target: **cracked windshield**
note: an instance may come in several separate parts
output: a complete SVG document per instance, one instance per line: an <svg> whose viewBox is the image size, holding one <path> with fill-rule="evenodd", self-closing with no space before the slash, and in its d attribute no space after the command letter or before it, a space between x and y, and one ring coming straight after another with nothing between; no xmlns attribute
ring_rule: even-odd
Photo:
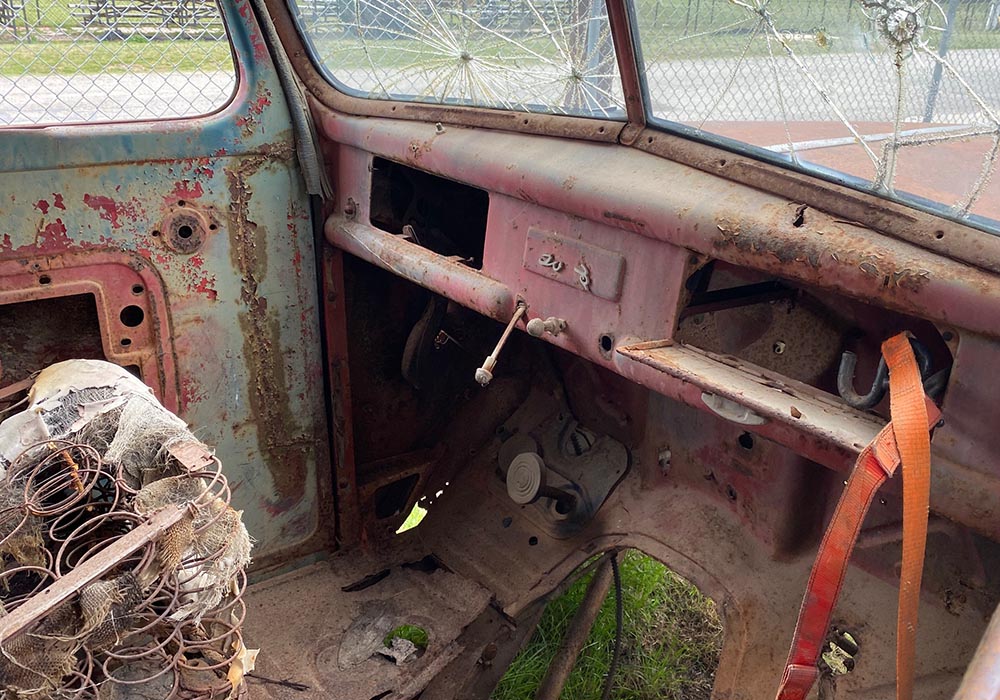
<svg viewBox="0 0 1000 700"><path fill-rule="evenodd" d="M624 115L622 94L604 0L302 0L289 2L316 57L335 83L353 94L380 99L397 99L610 118Z"/></svg>
<svg viewBox="0 0 1000 700"><path fill-rule="evenodd" d="M1000 131L1000 2L984 0L948 0L941 2L907 2L895 0L636 0L635 7L648 87L648 110L656 121L676 123L759 147L784 160L887 196L891 196L1000 232L1000 187L996 176Z"/></svg>

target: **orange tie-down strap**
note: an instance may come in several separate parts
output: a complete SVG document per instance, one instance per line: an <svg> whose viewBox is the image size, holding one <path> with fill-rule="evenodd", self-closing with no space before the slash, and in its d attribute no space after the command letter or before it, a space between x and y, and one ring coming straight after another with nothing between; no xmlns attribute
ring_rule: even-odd
<svg viewBox="0 0 1000 700"><path fill-rule="evenodd" d="M917 609L926 537L929 500L930 444L929 433L940 417L938 409L924 394L921 378L910 344L904 333L883 342L882 349L889 371L891 421L860 454L821 543L807 586L786 665L777 694L778 700L804 700L819 674L818 662L829 628L832 611L841 590L849 560L866 514L880 486L903 464L903 549L897 627L897 699L908 700L912 697Z"/></svg>

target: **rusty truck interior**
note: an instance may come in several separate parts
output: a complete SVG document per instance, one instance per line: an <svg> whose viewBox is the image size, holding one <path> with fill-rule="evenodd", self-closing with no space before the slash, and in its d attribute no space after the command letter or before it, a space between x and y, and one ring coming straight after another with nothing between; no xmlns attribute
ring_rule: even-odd
<svg viewBox="0 0 1000 700"><path fill-rule="evenodd" d="M184 22L212 21L225 98L209 104L210 82L183 85L197 112L172 117L171 77L137 79L128 98L166 112L59 113L51 77L0 78L0 525L0 695L4 698L289 698L487 700L550 602L583 574L606 571L618 551L637 550L665 564L716 603L725 630L712 698L1000 698L1000 401L994 381L1000 356L1000 30L963 38L963 18L997 3L903 0L849 2L570 0L189 0ZM121 26L95 33L110 14L88 11L89 42L162 48L187 36L160 16L157 39L125 22L140 3L117 9ZM25 50L60 36L17 29L34 10L17 4L9 31ZM421 649L395 649L384 635L403 624L426 632ZM428 512L417 528L396 532L417 504ZM839 7L856 30L828 30ZM825 19L786 19L806 5ZM852 489L874 472L865 502Z"/></svg>

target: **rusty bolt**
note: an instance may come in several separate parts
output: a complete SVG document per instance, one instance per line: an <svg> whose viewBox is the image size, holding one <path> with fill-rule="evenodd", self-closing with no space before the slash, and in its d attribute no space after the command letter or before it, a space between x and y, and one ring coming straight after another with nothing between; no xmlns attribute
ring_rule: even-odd
<svg viewBox="0 0 1000 700"><path fill-rule="evenodd" d="M479 662L485 665L491 665L493 660L495 659L498 653L498 647L496 643L491 642L484 647Z"/></svg>

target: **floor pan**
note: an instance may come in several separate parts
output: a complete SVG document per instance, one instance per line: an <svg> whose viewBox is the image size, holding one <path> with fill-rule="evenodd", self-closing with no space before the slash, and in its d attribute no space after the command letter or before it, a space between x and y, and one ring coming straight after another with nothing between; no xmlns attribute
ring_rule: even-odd
<svg viewBox="0 0 1000 700"><path fill-rule="evenodd" d="M388 567L360 553L337 557L251 587L247 593L246 645L261 649L249 686L251 698L275 698L359 700L409 698L419 692L439 671L464 650L455 639L491 603L488 590L439 566L432 557L397 558L398 564ZM399 664L380 653L387 634L405 624L427 631L427 649Z"/></svg>

